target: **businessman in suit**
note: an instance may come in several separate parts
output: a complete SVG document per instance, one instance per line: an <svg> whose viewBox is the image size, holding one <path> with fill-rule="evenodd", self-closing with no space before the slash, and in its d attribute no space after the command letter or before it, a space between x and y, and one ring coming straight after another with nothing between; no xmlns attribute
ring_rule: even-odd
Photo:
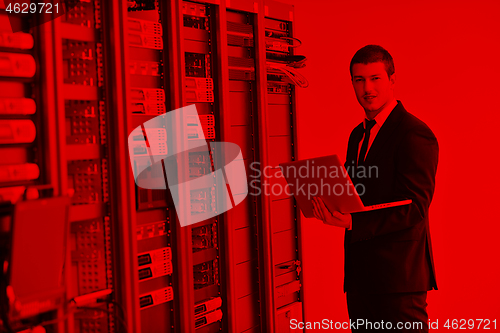
<svg viewBox="0 0 500 333"><path fill-rule="evenodd" d="M376 45L367 45L356 52L350 65L352 83L358 101L365 111L365 119L351 132L345 165L357 171L349 173L358 191L363 188L362 202L366 205L370 205L408 199L412 199L412 204L366 212L347 214L328 210L320 198L315 198L313 202L315 216L328 224L345 228L345 267L344 286L349 314L351 321L364 320L365 324L352 327L359 331L376 331L394 329L410 332L428 332L426 303L427 291L437 289L429 228L429 207L433 196L438 159L438 144L435 136L426 124L405 110L401 102L394 99L395 76L393 59L385 49ZM376 168L377 172L364 172L370 168Z"/></svg>

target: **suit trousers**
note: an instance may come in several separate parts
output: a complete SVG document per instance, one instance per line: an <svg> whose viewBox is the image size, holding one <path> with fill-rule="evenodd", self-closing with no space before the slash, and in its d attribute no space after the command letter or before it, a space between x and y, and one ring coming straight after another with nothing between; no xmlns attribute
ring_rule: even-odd
<svg viewBox="0 0 500 333"><path fill-rule="evenodd" d="M351 292L346 292L348 311L351 322L358 325L351 325L352 332L379 332L383 331L422 332L428 332L427 297L427 291L423 292L398 293L376 294L370 294Z"/></svg>

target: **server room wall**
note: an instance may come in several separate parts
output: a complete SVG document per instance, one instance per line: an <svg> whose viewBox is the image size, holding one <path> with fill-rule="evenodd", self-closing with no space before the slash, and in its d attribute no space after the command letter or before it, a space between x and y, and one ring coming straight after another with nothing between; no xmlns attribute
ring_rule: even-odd
<svg viewBox="0 0 500 333"><path fill-rule="evenodd" d="M499 253L497 235L500 230L497 210L499 179L497 168L498 158L490 154L497 149L497 128L500 108L496 98L499 88L500 65L496 58L499 51L500 30L496 15L500 9L499 1L468 2L464 1L421 1L414 3L395 1L301 1L295 4L297 30L302 33L305 52L310 60L304 72L310 81L310 88L298 91L299 159L335 153L345 156L348 134L361 121L363 113L356 100L349 78L349 62L355 51L366 44L380 44L390 52L394 58L397 78L395 95L408 110L426 122L434 132L439 142L440 152L435 195L431 206L430 221L437 279L439 290L428 293L429 318L442 324L448 319L465 319L488 318L498 320L500 288L498 284L500 274L496 264ZM312 219L303 221L303 238L305 319L309 321L327 319L347 320L347 311L342 290L343 268L343 232Z"/></svg>

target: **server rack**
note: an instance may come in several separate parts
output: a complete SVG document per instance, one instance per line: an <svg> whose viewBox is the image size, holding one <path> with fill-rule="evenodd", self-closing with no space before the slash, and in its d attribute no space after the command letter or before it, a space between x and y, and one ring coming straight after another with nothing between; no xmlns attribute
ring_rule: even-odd
<svg viewBox="0 0 500 333"><path fill-rule="evenodd" d="M66 14L33 30L40 38L40 47L31 53L42 59L37 67L44 70L31 86L44 91L40 103L45 107L39 112L48 131L37 136L39 151L46 151L39 186L48 196L71 195L69 220L71 249L67 260L65 300L51 316L50 328L62 332L123 332L126 325L129 332L288 332L290 318L302 319L300 220L293 198L283 194L259 195L257 187L284 188L283 178L264 178L263 169L277 172L279 163L296 159L296 84L280 68L294 62L293 6L271 1L178 1L66 0ZM207 144L159 164L148 161L151 141L156 138L165 154L184 142L185 119L173 117L171 122L158 120L153 138L150 131L148 141L144 124L166 112L195 104ZM249 182L256 181L247 191L230 192L232 202L243 201L231 210L217 216L224 202L223 188L219 187L216 171L230 162L222 147L214 142L232 142L239 146ZM214 172L213 181L189 189L189 199L173 198L169 190L143 188L135 184L135 168L147 168L141 176L168 185L164 171L166 162L185 179L194 179ZM194 225L181 227L174 200L179 199L187 213L216 215ZM74 300L89 299L89 305L75 308Z"/></svg>

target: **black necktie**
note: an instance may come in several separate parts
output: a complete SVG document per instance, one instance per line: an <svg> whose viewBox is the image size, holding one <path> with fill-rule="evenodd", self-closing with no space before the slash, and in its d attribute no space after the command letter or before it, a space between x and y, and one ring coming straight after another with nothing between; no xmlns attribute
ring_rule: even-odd
<svg viewBox="0 0 500 333"><path fill-rule="evenodd" d="M370 132L372 128L376 123L376 120L366 120L365 128L364 137L361 148L359 153L358 162L358 166L363 164L364 163L366 152L367 154L368 145L370 137Z"/></svg>

